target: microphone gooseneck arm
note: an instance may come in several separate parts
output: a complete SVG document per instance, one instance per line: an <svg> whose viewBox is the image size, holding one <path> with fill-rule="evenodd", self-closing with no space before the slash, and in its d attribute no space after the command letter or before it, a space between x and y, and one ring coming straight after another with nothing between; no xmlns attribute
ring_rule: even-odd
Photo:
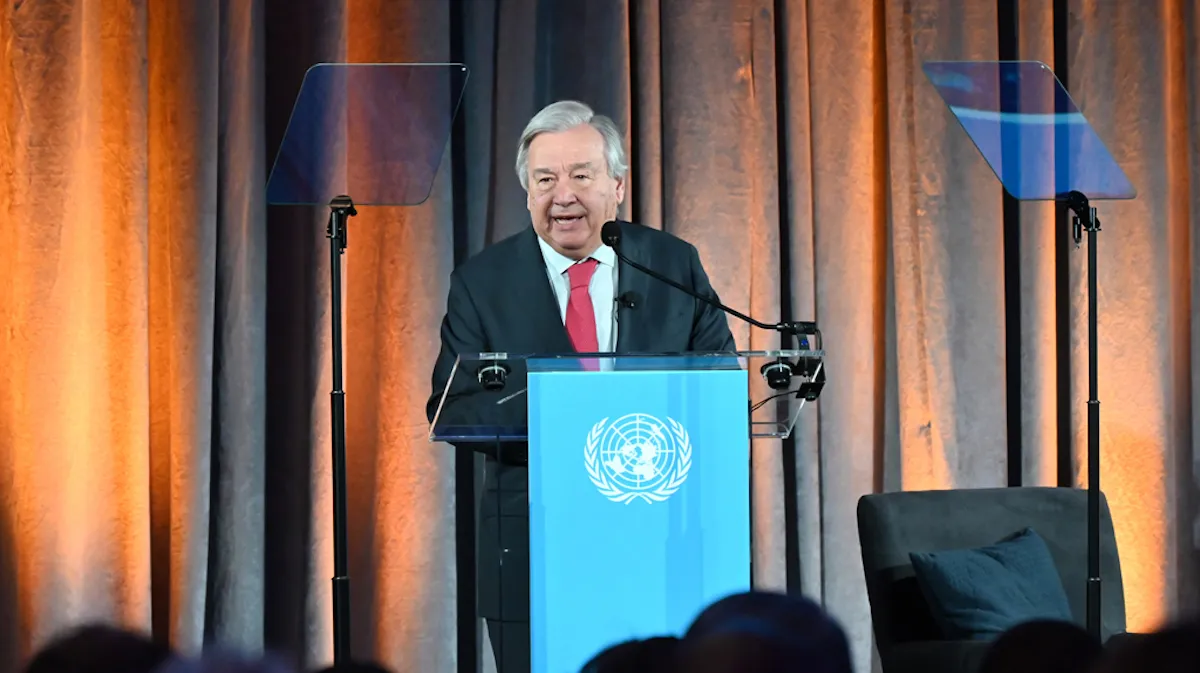
<svg viewBox="0 0 1200 673"><path fill-rule="evenodd" d="M713 298L699 293L644 266L625 257L618 249L614 248L617 257L624 263L695 298L700 300L741 320L762 329L777 331L794 335L815 335L819 332L815 322L790 321L771 324L765 323L742 313L732 308L722 304Z"/></svg>
<svg viewBox="0 0 1200 673"><path fill-rule="evenodd" d="M789 338L795 350L808 350L807 335L816 335L817 349L821 349L821 333L815 322L799 321L786 321L773 324L765 323L722 304L714 297L702 294L675 281L626 257L620 250L622 233L620 224L614 220L603 224L601 232L602 243L611 247L619 261L688 295L756 327L777 332L783 337ZM807 376L812 373L813 359L801 356L792 362L781 356L777 360L764 364L760 370L770 387L777 390L787 390L794 375ZM824 368L817 366L815 370L816 381L802 384L795 394L809 400L816 400L824 384Z"/></svg>
<svg viewBox="0 0 1200 673"><path fill-rule="evenodd" d="M819 339L820 331L815 321L787 321L770 324L760 321L723 304L714 298L695 291L626 257L620 249L621 235L620 224L611 220L603 226L601 235L603 244L610 246L620 261L635 269L652 277L747 323L766 330L776 331L789 336L796 340L798 346L802 335L816 335Z"/></svg>

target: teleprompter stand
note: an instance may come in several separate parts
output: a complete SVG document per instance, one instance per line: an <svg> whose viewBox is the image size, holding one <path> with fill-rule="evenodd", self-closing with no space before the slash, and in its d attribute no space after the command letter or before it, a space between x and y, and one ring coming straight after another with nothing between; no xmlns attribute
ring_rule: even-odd
<svg viewBox="0 0 1200 673"><path fill-rule="evenodd" d="M347 505L346 482L345 392L343 388L343 372L341 258L348 244L347 230L348 218L358 214L349 196L341 195L332 200L327 235L330 242L330 260L332 371L331 412L334 527L334 562L333 593L334 656L337 663L349 659L350 645L350 601L348 567Z"/></svg>
<svg viewBox="0 0 1200 673"><path fill-rule="evenodd" d="M1100 467L1097 332L1097 236L1101 225L1091 200L1134 199L1137 192L1049 66L1039 61L940 61L924 63L923 71L1012 198L1022 201L1051 200L1063 203L1072 215L1072 237L1078 248L1086 231L1088 252L1088 359L1089 397L1087 403L1087 550L1086 625L1089 633L1102 640L1102 591L1100 548Z"/></svg>
<svg viewBox="0 0 1200 673"><path fill-rule="evenodd" d="M1066 206L1072 213L1072 233L1077 249L1086 230L1087 235L1088 261L1087 293L1088 297L1088 354L1089 396L1087 404L1088 523L1087 546L1088 579L1087 584L1087 631L1099 640L1101 636L1101 579L1099 549L1100 491L1100 463L1099 436L1100 403L1098 399L1098 367L1097 344L1098 324L1097 313L1097 235L1100 230L1100 221L1085 195L1077 191L1070 191L1066 198Z"/></svg>
<svg viewBox="0 0 1200 673"><path fill-rule="evenodd" d="M342 257L348 245L348 219L358 214L352 193L361 205L388 206L420 205L429 196L469 74L462 64L384 64L318 64L307 70L266 185L269 205L329 207L326 232L330 247L330 277L332 389L330 395L333 498L333 538L332 619L334 664L347 663L351 658L350 593L346 475L346 395L343 382Z"/></svg>

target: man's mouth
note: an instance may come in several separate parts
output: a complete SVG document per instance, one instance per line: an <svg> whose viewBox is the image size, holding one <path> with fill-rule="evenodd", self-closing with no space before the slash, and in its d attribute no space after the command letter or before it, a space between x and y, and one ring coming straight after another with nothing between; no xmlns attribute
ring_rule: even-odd
<svg viewBox="0 0 1200 673"><path fill-rule="evenodd" d="M554 217L552 219L555 225L570 226L583 221L583 216L579 215L574 216Z"/></svg>

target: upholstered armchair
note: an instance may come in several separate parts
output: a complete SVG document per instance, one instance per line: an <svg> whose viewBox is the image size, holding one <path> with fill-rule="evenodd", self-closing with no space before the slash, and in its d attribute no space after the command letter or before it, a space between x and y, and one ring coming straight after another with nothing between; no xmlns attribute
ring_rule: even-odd
<svg viewBox="0 0 1200 673"><path fill-rule="evenodd" d="M989 548L1006 540L1032 536L1043 563L1040 580L1054 591L1025 591L1037 601L1042 593L1057 595L1062 613L1083 627L1086 619L1087 491L1068 488L1027 487L884 493L861 497L857 512L863 564L877 646L880 654L883 673L974 673L995 634L986 633L986 625L967 637L946 626L944 596L938 598L936 581L929 580L928 559L950 550ZM1125 632L1125 609L1120 563L1107 501L1101 498L1100 547L1102 586L1102 638ZM962 577L943 582L943 586L980 586L986 592L988 583L975 581L981 572L1009 573L985 551L976 555L981 560ZM957 615L973 618L972 610L958 596ZM1029 569L1019 567L1012 577L1017 583L1028 579ZM914 571L913 552L921 568L921 582ZM1000 588L996 601L1008 600ZM1053 575L1056 568L1061 590Z"/></svg>

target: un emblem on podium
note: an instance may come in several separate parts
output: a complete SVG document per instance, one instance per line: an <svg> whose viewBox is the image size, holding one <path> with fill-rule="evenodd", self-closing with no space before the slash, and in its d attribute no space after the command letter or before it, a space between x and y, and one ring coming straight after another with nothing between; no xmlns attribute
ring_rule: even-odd
<svg viewBox="0 0 1200 673"><path fill-rule="evenodd" d="M588 435L584 451L585 465L590 479L602 495L614 502L627 504L638 498L648 503L665 501L678 490L686 480L692 461L692 449L687 431L676 421L668 417L665 423L651 415L637 413L625 415L609 423L606 417L593 426Z"/></svg>

